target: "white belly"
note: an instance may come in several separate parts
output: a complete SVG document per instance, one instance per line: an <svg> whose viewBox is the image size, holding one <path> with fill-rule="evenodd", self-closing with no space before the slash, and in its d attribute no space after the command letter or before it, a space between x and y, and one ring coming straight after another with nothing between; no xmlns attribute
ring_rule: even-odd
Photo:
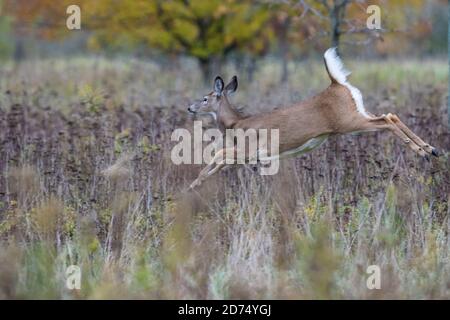
<svg viewBox="0 0 450 320"><path fill-rule="evenodd" d="M324 142L326 141L329 135L330 134L325 134L311 139L306 142L302 145L296 148L289 150L285 151L278 155L269 157L261 157L260 160L263 161L273 160L278 158L282 158L293 157L309 152L318 147Z"/></svg>

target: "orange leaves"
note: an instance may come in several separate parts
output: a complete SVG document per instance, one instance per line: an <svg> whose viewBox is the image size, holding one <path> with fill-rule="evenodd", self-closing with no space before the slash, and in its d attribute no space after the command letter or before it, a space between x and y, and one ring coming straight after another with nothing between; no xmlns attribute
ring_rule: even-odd
<svg viewBox="0 0 450 320"><path fill-rule="evenodd" d="M276 51L281 41L289 42L290 49L304 52L311 48L324 48L329 46L332 27L331 13L334 5L344 2L340 0L318 1L314 0L294 1L210 0L120 0L0 0L3 5L4 13L13 20L12 26L15 34L25 34L48 39L60 38L73 34L66 29L67 5L76 4L81 7L81 29L89 32L88 47L97 49L117 47L149 47L171 54L185 54L202 60L211 56L224 56L233 51L242 51L257 55L265 54L271 49ZM405 50L409 42L424 39L432 33L432 20L426 17L427 7L431 3L424 0L349 0L344 15L340 22L339 31L342 35L342 41L353 43L362 42L371 37L377 42L374 47L380 54ZM372 4L380 6L382 32L368 30L365 24L369 15L365 9ZM435 1L433 5L445 7L446 0ZM382 38L387 42L383 44L378 43Z"/></svg>
<svg viewBox="0 0 450 320"><path fill-rule="evenodd" d="M58 37L68 31L65 25L67 15L66 14L66 9L68 5L73 4L78 1L61 0L57 1L47 0L4 0L3 6L3 10L6 15L13 17L13 26L16 33L21 34L30 34L50 39Z"/></svg>

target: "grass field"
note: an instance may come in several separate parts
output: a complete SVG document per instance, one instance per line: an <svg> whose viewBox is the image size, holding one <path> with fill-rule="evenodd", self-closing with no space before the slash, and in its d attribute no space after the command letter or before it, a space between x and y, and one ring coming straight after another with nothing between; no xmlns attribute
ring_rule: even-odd
<svg viewBox="0 0 450 320"><path fill-rule="evenodd" d="M93 58L66 60L27 61L17 65L6 63L0 69L0 298L102 299L107 298L169 299L276 298L296 299L415 298L450 298L450 181L448 152L430 162L420 158L389 133L370 133L333 137L313 152L294 159L282 160L279 175L261 177L248 167L231 168L213 177L194 193L184 192L203 166L197 165L176 166L170 161L171 133L176 127L192 128L193 119L187 115L186 108L191 99L201 97L207 92L194 65L183 62L169 69L150 62ZM375 113L396 112L410 128L427 142L443 151L449 150L450 142L446 110L448 67L445 61L387 60L378 62L348 61L352 83L363 91L367 109ZM254 113L285 106L320 91L329 84L322 63L305 61L291 66L291 78L288 84L279 84L278 65L265 60L252 82L241 79L234 101L245 112ZM81 290L67 290L65 268L74 264L82 269ZM378 265L381 269L381 290L367 290L368 265ZM225 69L227 77L242 73L230 65Z"/></svg>

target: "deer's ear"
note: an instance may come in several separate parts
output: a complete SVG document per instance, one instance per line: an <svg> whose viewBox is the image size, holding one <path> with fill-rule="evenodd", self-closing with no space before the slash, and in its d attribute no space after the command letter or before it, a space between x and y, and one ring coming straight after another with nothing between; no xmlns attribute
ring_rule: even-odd
<svg viewBox="0 0 450 320"><path fill-rule="evenodd" d="M226 94L231 94L233 93L237 90L238 86L237 76L233 76L229 83L226 85L225 90Z"/></svg>
<svg viewBox="0 0 450 320"><path fill-rule="evenodd" d="M224 88L224 83L223 79L219 76L217 76L214 81L214 90L217 95L221 95Z"/></svg>

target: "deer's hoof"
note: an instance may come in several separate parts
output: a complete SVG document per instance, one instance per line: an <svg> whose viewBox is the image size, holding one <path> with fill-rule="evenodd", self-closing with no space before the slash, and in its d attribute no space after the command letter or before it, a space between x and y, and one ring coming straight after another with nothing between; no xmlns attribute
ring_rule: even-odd
<svg viewBox="0 0 450 320"><path fill-rule="evenodd" d="M440 152L435 148L432 148L432 152L431 152L433 156L438 157L440 156Z"/></svg>

